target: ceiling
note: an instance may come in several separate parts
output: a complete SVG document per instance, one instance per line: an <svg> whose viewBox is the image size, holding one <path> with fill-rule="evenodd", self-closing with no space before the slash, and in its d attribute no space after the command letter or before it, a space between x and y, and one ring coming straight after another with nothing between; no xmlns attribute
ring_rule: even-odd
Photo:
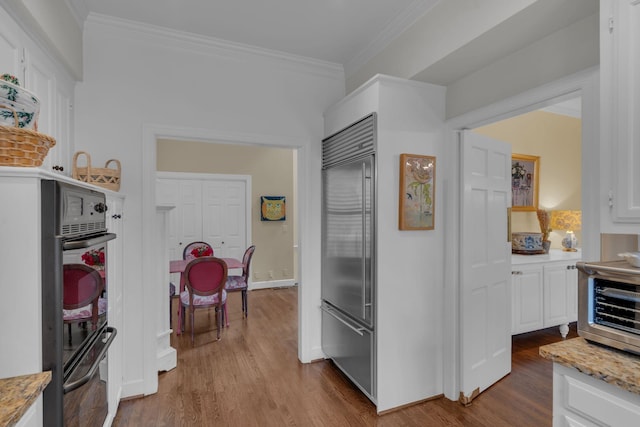
<svg viewBox="0 0 640 427"><path fill-rule="evenodd" d="M70 0L71 4L81 16L92 12L128 20L266 49L343 65L375 43L383 47L441 0L225 0Z"/></svg>
<svg viewBox="0 0 640 427"><path fill-rule="evenodd" d="M443 0L66 0L81 22L91 13L197 35L301 57L342 65L348 75L379 53L395 39ZM515 15L463 46L430 64L417 74L403 77L445 86L510 54L547 35L598 12L599 0L538 0ZM432 45L438 46L438 40L431 40Z"/></svg>

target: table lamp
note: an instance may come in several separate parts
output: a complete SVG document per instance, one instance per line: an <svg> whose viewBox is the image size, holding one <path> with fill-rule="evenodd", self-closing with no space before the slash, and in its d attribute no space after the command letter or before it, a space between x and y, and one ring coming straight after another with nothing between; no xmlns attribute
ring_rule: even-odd
<svg viewBox="0 0 640 427"><path fill-rule="evenodd" d="M552 211L550 225L551 229L556 230L564 230L567 232L562 240L563 251L576 252L577 242L574 232L581 229L581 210L555 210L557 211Z"/></svg>

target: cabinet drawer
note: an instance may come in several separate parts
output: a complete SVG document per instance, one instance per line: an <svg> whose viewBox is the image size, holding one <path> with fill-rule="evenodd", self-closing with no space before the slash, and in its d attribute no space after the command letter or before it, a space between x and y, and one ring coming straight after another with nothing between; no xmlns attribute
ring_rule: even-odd
<svg viewBox="0 0 640 427"><path fill-rule="evenodd" d="M562 366L554 365L554 380L560 383L559 403L567 410L593 422L597 425L620 426L630 426L637 425L640 418L640 396L631 393L602 381Z"/></svg>
<svg viewBox="0 0 640 427"><path fill-rule="evenodd" d="M333 309L328 310L322 309L322 348L325 354L357 385L370 397L375 398L374 389L374 336L372 332L356 325L350 320Z"/></svg>

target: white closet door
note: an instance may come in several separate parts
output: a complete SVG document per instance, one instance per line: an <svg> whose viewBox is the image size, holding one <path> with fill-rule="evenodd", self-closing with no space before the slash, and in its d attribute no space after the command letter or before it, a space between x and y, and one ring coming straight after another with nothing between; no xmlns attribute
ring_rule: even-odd
<svg viewBox="0 0 640 427"><path fill-rule="evenodd" d="M220 179L202 181L203 189L202 193L203 213L203 239L213 245L215 255L219 257L229 257L241 259L246 248L246 182L242 180L234 180Z"/></svg>
<svg viewBox="0 0 640 427"><path fill-rule="evenodd" d="M179 180L178 191L179 198L174 211L177 222L176 236L178 240L175 251L178 259L182 258L182 251L185 246L194 241L201 241L203 228L202 197L202 185L200 181L194 180Z"/></svg>

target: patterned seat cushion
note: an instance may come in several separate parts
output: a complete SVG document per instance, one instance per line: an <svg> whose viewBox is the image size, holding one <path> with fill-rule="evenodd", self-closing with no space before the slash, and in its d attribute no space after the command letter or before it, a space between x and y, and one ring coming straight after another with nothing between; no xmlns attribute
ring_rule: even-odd
<svg viewBox="0 0 640 427"><path fill-rule="evenodd" d="M242 290L247 288L247 285L245 280L243 276L228 276L226 282L225 289L232 291L237 290Z"/></svg>
<svg viewBox="0 0 640 427"><path fill-rule="evenodd" d="M91 319L92 315L92 308L91 304L80 308L69 310L63 310L63 320L66 321L83 320ZM107 300L103 298L99 298L98 305L98 314L103 315L107 310Z"/></svg>
<svg viewBox="0 0 640 427"><path fill-rule="evenodd" d="M208 296L194 295L194 306L204 306L216 304L218 303L218 293ZM189 293L187 289L180 294L181 303L185 306L189 306ZM226 303L227 293L223 289L222 295L223 303Z"/></svg>

